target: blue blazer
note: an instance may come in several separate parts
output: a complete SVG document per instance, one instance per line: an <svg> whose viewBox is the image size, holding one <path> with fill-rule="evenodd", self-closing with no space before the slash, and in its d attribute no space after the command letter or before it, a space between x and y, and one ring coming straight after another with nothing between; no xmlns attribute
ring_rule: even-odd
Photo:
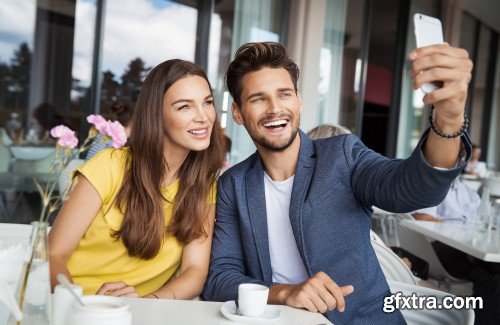
<svg viewBox="0 0 500 325"><path fill-rule="evenodd" d="M412 155L407 159L389 159L365 147L355 135L344 135L312 141L300 130L301 145L291 197L289 215L293 232L301 256L310 277L320 271L327 273L339 286L354 285L354 293L346 297L346 310L342 313L334 310L325 314L328 319L336 324L405 324L401 312L383 313L383 298L391 294L370 241L370 236L372 205L392 212L407 212L439 204L445 197L451 183L458 175L465 164L450 170L439 170L427 164L421 150L428 131L424 135ZM257 152L246 160L232 167L221 176L218 186L217 210L209 272L202 297L207 300L224 301L236 299L238 285L242 283L256 283L268 286L273 285L268 238L263 164ZM469 137L465 134L462 138L468 159L471 150Z"/></svg>

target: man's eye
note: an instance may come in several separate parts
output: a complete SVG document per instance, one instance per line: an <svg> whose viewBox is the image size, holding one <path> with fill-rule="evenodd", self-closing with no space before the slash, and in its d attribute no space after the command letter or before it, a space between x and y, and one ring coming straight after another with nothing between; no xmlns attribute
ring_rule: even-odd
<svg viewBox="0 0 500 325"><path fill-rule="evenodd" d="M281 97L290 97L291 95L291 94L287 92L285 93L281 93Z"/></svg>

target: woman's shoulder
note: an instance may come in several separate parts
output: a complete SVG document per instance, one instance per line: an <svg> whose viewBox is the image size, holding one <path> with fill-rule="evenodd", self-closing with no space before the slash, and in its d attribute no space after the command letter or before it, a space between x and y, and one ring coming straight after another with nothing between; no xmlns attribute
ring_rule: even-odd
<svg viewBox="0 0 500 325"><path fill-rule="evenodd" d="M87 162L89 163L98 164L105 163L113 165L123 165L127 162L130 155L130 150L127 146L123 148L107 148L100 151L93 157Z"/></svg>

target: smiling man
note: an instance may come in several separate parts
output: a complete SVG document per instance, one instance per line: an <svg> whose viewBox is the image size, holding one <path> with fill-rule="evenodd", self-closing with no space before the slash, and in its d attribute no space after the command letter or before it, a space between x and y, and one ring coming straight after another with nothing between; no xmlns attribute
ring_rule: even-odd
<svg viewBox="0 0 500 325"><path fill-rule="evenodd" d="M432 131L426 131L411 157L405 160L390 160L368 149L353 134L312 141L299 128L302 103L297 90L299 70L280 43L265 42L244 44L238 51L226 74L226 83L234 101L232 108L234 121L245 127L257 147L257 152L225 172L219 180L217 210L209 274L203 294L204 299L221 301L237 299L237 286L242 283L258 283L270 287L269 304L282 304L323 313L332 321L339 324L404 324L401 312L383 313L383 298L391 294L370 242L371 205L390 211L405 212L438 204L445 196L452 181L460 173L471 150L465 128L464 107L472 65L465 51L445 45L417 49L409 55L413 63L414 88L435 80L444 81L444 87L424 97L424 101L435 106Z"/></svg>

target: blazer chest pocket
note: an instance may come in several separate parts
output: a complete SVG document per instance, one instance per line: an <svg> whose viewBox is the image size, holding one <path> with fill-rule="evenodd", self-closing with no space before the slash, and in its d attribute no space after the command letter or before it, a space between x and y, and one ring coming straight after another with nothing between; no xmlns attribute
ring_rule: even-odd
<svg viewBox="0 0 500 325"><path fill-rule="evenodd" d="M308 201L309 205L314 206L318 204L320 204L325 201L332 200L337 195L342 196L342 193L346 191L346 186L347 186L344 182L338 181L323 191L319 191L313 196L308 199Z"/></svg>

